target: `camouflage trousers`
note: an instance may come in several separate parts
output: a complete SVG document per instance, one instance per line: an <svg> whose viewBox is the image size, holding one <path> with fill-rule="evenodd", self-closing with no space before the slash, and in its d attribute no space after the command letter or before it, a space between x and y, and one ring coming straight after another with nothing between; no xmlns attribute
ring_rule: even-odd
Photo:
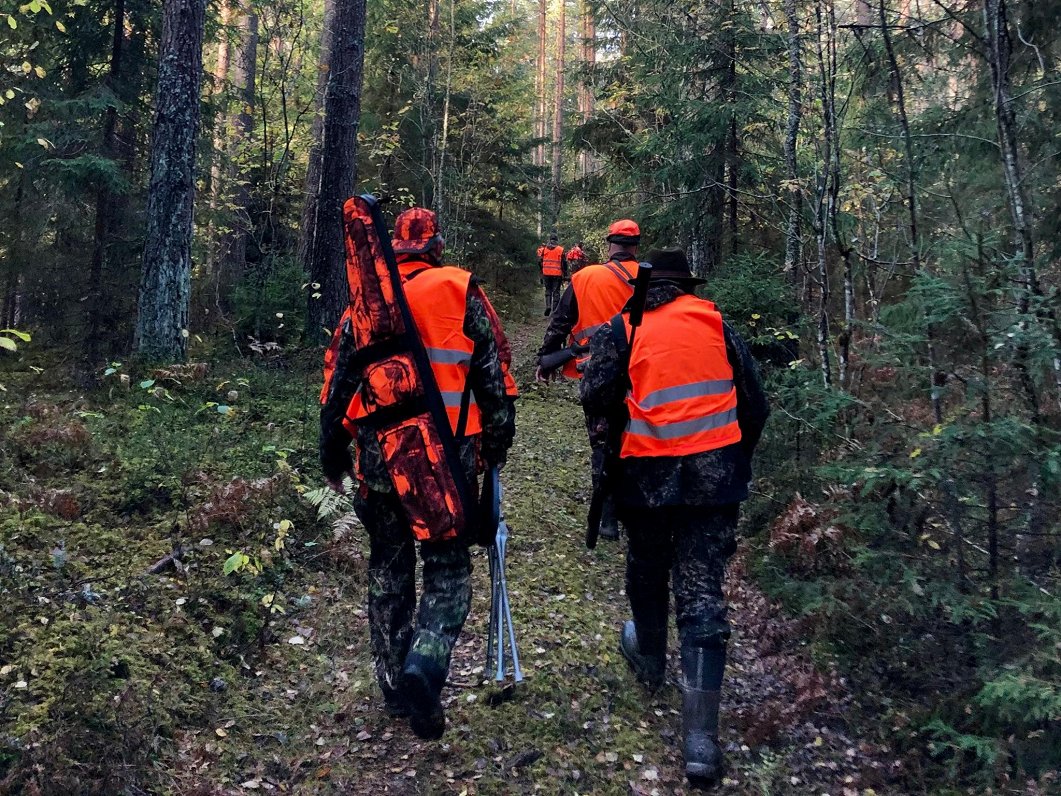
<svg viewBox="0 0 1061 796"><path fill-rule="evenodd" d="M716 507L674 506L655 508L621 507L619 516L626 526L629 538L626 579L626 589L639 636L660 635L665 642L669 611L669 588L673 588L676 619L680 641L683 646L706 647L723 646L731 633L722 589L727 564L736 547L736 529L740 504Z"/></svg>
<svg viewBox="0 0 1061 796"><path fill-rule="evenodd" d="M547 313L552 313L558 304L563 291L563 282L562 277L556 276L543 276L545 291L545 309Z"/></svg>
<svg viewBox="0 0 1061 796"><path fill-rule="evenodd" d="M371 642L377 679L385 695L389 697L395 693L406 658L414 655L441 687L449 667L452 650L470 610L471 598L470 576L471 564L467 547L459 540L419 543L423 568L423 587L418 610L415 585L417 544L405 520L396 494L367 490L367 496L355 496L355 510L369 533L370 541L368 608Z"/></svg>

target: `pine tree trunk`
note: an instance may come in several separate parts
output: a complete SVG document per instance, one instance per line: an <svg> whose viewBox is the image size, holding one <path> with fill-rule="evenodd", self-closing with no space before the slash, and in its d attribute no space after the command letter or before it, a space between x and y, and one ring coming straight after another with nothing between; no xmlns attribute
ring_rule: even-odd
<svg viewBox="0 0 1061 796"><path fill-rule="evenodd" d="M353 193L357 179L357 133L359 125L363 65L366 0L337 0L334 34L329 59L328 81L324 99L324 119L321 150L323 164L316 201L315 231L310 259L310 280L319 286L317 299L311 294L308 302L307 331L311 339L317 339L320 329L332 330L349 300L344 263L344 247L342 223L342 205Z"/></svg>
<svg viewBox="0 0 1061 796"><path fill-rule="evenodd" d="M538 11L538 48L536 70L536 106L535 137L538 141L535 149L534 164L540 171L545 168L546 108L546 41L547 19L547 0L539 0ZM543 178L539 170L538 182L538 210L537 233L540 238L543 233Z"/></svg>
<svg viewBox="0 0 1061 796"><path fill-rule="evenodd" d="M319 192L322 169L322 154L321 147L323 135L324 111L324 97L328 81L328 60L332 45L334 31L337 0L325 0L321 38L316 95L316 109L311 128L311 142L308 159L307 174L299 243L298 260L307 276L311 270L311 257L315 235L316 210L317 196ZM310 293L317 292L316 287Z"/></svg>
<svg viewBox="0 0 1061 796"><path fill-rule="evenodd" d="M231 132L227 145L227 176L230 183L228 209L230 231L222 239L218 267L218 288L220 301L227 305L231 289L246 270L248 242L251 232L249 176L245 158L242 152L254 131L254 116L258 38L258 18L248 0L240 0L237 26L239 30L238 49L233 60L231 84L239 105L229 124Z"/></svg>
<svg viewBox="0 0 1061 796"><path fill-rule="evenodd" d="M113 234L116 199L105 183L97 188L93 246L89 277L89 315L85 338L85 351L84 364L90 369L99 363L103 349L103 330L107 313L106 291L103 284L107 246ZM106 84L113 94L121 77L125 19L125 0L116 0L114 10L114 22L110 63ZM109 104L103 116L102 157L114 159L116 155L117 108L115 104Z"/></svg>
<svg viewBox="0 0 1061 796"><path fill-rule="evenodd" d="M590 121L595 110L595 100L592 77L596 62L596 29L593 9L587 0L581 0L582 7L580 16L582 45L581 52L585 74L579 93L579 111L582 124L587 125ZM596 165L587 141L583 140L579 151L578 174L583 180L596 170Z"/></svg>
<svg viewBox="0 0 1061 796"><path fill-rule="evenodd" d="M147 223L136 333L136 349L144 358L160 360L183 360L187 354L188 317L191 269L191 248L193 225L195 150L200 114L200 92L205 0L165 0L151 151L151 179L148 194L146 218Z"/></svg>
<svg viewBox="0 0 1061 796"><path fill-rule="evenodd" d="M212 282L216 284L220 244L217 229L217 219L221 208L228 121L228 79L231 57L230 32L234 0L220 0L220 25L216 61L209 86L209 90L214 100L216 112L214 117L213 146L211 157L209 196L210 220L207 235L207 264Z"/></svg>
<svg viewBox="0 0 1061 796"><path fill-rule="evenodd" d="M565 75L566 41L566 0L559 0L559 15L557 37L557 45L554 108L552 136L552 200L551 205L552 227L555 229L559 216L561 197L562 163L563 107Z"/></svg>

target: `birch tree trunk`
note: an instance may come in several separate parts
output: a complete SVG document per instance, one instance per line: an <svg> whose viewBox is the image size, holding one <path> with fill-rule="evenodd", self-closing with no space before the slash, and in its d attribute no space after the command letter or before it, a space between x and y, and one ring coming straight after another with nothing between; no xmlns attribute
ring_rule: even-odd
<svg viewBox="0 0 1061 796"><path fill-rule="evenodd" d="M205 0L165 0L152 137L151 173L146 216L147 223L135 343L138 352L147 359L183 361L187 351L193 221L195 150L200 117L200 96Z"/></svg>
<svg viewBox="0 0 1061 796"><path fill-rule="evenodd" d="M366 0L337 0L334 32L328 61L329 69L324 101L324 117L321 152L323 164L316 201L313 243L309 260L311 281L319 286L317 299L312 292L308 298L307 330L314 340L321 329L329 331L335 326L348 300L344 260L342 205L354 190L357 178L357 134L359 123L364 51Z"/></svg>

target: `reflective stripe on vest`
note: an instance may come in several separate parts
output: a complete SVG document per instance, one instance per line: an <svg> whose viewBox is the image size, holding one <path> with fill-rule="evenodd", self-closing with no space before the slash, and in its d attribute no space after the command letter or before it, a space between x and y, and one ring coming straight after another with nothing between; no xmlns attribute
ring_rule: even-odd
<svg viewBox="0 0 1061 796"><path fill-rule="evenodd" d="M727 356L722 318L711 302L687 295L645 313L643 324L637 332L629 366L631 388L626 400L629 421L623 436L621 457L684 456L721 448L740 441L741 435L737 419L737 401L732 369Z"/></svg>
<svg viewBox="0 0 1061 796"><path fill-rule="evenodd" d="M400 263L399 268L405 281L404 289L417 330L424 345L450 421L451 429L457 431L462 396L467 386L474 343L463 331L471 273L453 267L426 267L425 262ZM481 413L471 393L464 434L469 435L481 433ZM368 414L359 389L350 405L346 416L355 421Z"/></svg>
<svg viewBox="0 0 1061 796"><path fill-rule="evenodd" d="M633 287L626 281L634 277L623 262L610 261L603 264L587 266L571 276L571 284L578 310L578 319L571 333L571 343L578 345L587 345L594 334L620 312L632 295ZM563 373L570 378L582 378L580 369L588 358L587 353L565 364Z"/></svg>
<svg viewBox="0 0 1061 796"><path fill-rule="evenodd" d="M553 247L543 247L539 249L539 255L542 259L542 272L544 276L556 276L558 277L563 275L562 262L564 251L560 245Z"/></svg>

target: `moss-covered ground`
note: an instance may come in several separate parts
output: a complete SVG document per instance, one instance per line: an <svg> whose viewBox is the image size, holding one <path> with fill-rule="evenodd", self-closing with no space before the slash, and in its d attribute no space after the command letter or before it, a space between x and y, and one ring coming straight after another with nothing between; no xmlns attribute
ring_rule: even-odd
<svg viewBox="0 0 1061 796"><path fill-rule="evenodd" d="M682 793L679 699L673 661L668 687L650 697L635 682L617 651L617 628L626 614L622 542L584 549L582 529L589 496L588 443L572 385L533 385L529 355L541 328L529 323L513 333L521 387L517 440L504 473L509 539L508 580L526 681L502 690L483 674L488 580L485 555L474 552L474 604L444 692L450 725L441 743L418 742L403 723L384 716L372 672L364 598L367 547L355 524L316 517L303 493L320 485L316 459L316 356L229 361L203 369L127 373L119 366L90 394L69 390L59 366L40 369L31 352L4 373L0 418L0 794L234 794L258 792L313 794ZM732 765L721 794L829 793L834 796L894 792L894 763L880 745L854 741L848 720L854 701L839 677L802 650L798 627L784 619L749 580L739 554L729 584L736 629L724 702L724 737Z"/></svg>

